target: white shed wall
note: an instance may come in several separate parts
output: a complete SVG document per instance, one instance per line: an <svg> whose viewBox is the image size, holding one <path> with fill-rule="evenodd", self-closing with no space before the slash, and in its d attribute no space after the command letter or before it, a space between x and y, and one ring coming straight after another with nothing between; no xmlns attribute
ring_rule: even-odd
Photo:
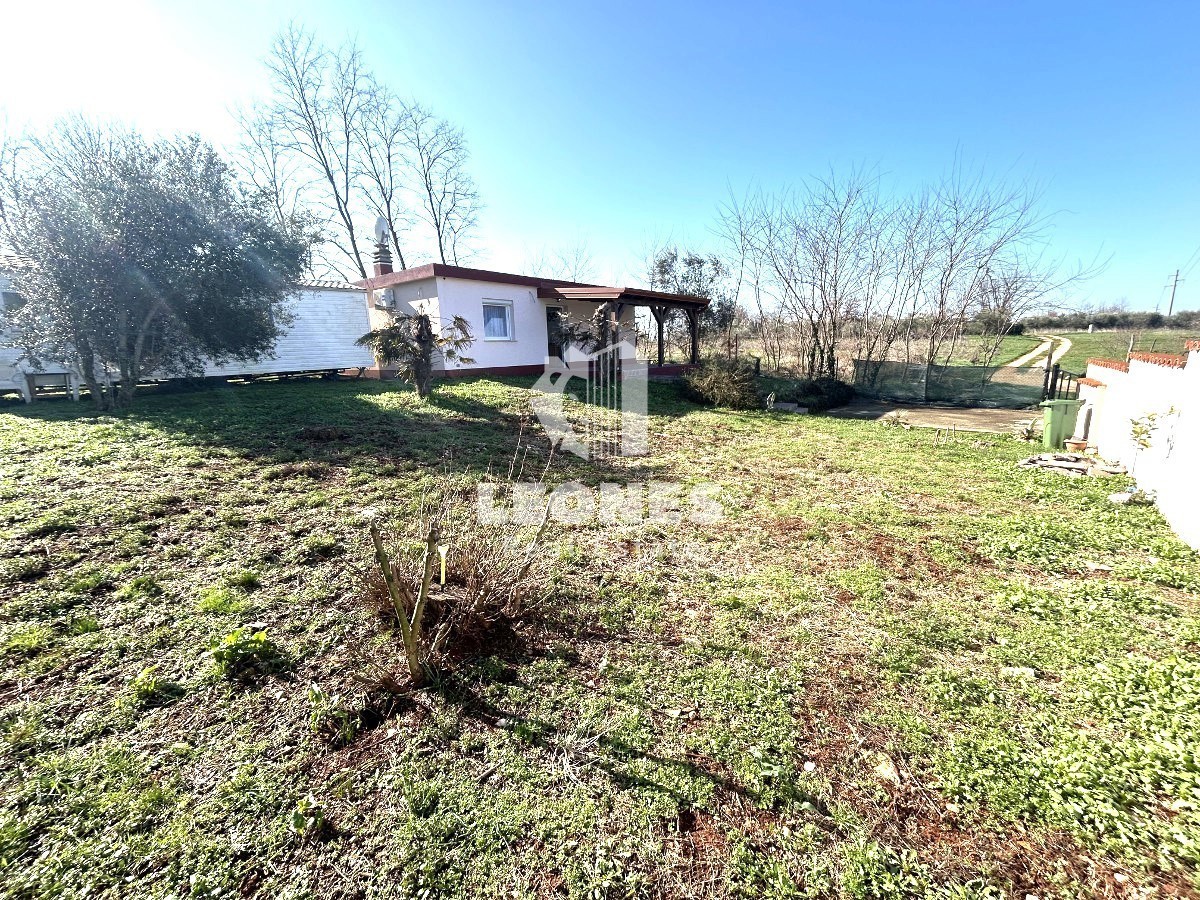
<svg viewBox="0 0 1200 900"><path fill-rule="evenodd" d="M70 373L71 369L65 365L48 360L44 361L41 369L35 368L26 361L21 361L21 353L19 349L0 346L0 392L20 391L24 396L27 389L26 373L59 375ZM12 282L9 276L0 271L0 291L11 291ZM0 332L0 336L7 338L7 334Z"/></svg>
<svg viewBox="0 0 1200 900"><path fill-rule="evenodd" d="M241 362L234 360L222 365L205 364L203 375L221 377L237 375L349 369L374 366L373 355L368 348L357 346L355 342L372 328L362 290L303 288L287 304L294 317L293 324L278 338L272 354L253 362Z"/></svg>

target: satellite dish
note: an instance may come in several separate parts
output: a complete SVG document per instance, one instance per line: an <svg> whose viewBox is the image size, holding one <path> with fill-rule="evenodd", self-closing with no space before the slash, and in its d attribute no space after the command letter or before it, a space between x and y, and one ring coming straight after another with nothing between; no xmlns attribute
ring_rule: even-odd
<svg viewBox="0 0 1200 900"><path fill-rule="evenodd" d="M374 230L376 243L382 244L386 242L390 230L388 221L386 217L380 216L376 221Z"/></svg>

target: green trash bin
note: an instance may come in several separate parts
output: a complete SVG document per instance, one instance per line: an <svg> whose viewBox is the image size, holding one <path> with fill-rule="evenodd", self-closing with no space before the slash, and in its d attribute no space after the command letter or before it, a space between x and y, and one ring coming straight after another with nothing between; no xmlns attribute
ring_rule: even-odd
<svg viewBox="0 0 1200 900"><path fill-rule="evenodd" d="M1043 448L1049 450L1062 449L1066 440L1074 433L1079 411L1084 403L1080 400L1058 399L1042 402L1044 427L1043 434Z"/></svg>

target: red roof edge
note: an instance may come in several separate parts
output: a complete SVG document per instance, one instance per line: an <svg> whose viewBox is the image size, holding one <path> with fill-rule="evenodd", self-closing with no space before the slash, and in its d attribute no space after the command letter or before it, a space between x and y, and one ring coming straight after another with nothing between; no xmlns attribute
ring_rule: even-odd
<svg viewBox="0 0 1200 900"><path fill-rule="evenodd" d="M575 298L596 302L611 300L658 301L691 307L706 307L710 302L703 298L630 287L615 287L576 282L560 279L531 276L434 263L408 269L404 269L354 282L357 287L366 290L375 290L424 279L437 277L454 278L464 280L525 286L534 288L541 299L554 299Z"/></svg>
<svg viewBox="0 0 1200 900"><path fill-rule="evenodd" d="M1135 351L1129 355L1129 359L1150 364L1171 368L1184 368L1187 363L1187 356L1183 354L1178 354Z"/></svg>
<svg viewBox="0 0 1200 900"><path fill-rule="evenodd" d="M1196 352L1200 351L1200 339L1192 339L1185 342L1184 348L1185 352Z"/></svg>
<svg viewBox="0 0 1200 900"><path fill-rule="evenodd" d="M1124 372L1129 372L1129 367L1128 362L1109 358L1090 358L1086 361L1088 366L1094 365L1099 367L1108 368Z"/></svg>
<svg viewBox="0 0 1200 900"><path fill-rule="evenodd" d="M1088 377L1083 377L1078 379L1078 384L1083 386L1094 387L1105 387L1106 385L1102 382L1096 379Z"/></svg>
<svg viewBox="0 0 1200 900"><path fill-rule="evenodd" d="M369 290L376 289L433 277L445 277L484 282L519 285L537 288L558 286L597 287L600 286L564 280L499 272L439 263L432 263L372 277L354 282L357 286Z"/></svg>

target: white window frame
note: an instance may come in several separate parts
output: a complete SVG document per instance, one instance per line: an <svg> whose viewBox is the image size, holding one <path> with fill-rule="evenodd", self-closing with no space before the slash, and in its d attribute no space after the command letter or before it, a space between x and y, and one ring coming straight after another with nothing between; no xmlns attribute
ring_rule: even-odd
<svg viewBox="0 0 1200 900"><path fill-rule="evenodd" d="M512 342L516 341L515 328L514 306L513 301L484 298L482 302L481 317L483 308L491 306L504 308L508 333L506 337L489 337L486 332L486 317L483 318L483 340L490 342Z"/></svg>

